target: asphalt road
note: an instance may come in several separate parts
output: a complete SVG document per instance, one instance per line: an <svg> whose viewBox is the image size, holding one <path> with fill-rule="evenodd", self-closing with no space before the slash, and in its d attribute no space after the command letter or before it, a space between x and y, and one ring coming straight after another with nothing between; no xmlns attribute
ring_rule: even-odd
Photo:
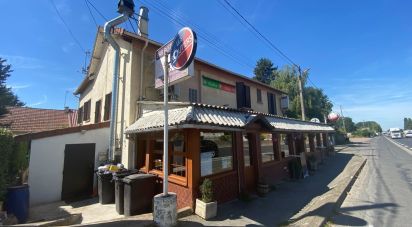
<svg viewBox="0 0 412 227"><path fill-rule="evenodd" d="M383 137L377 137L370 140L370 143L365 143L363 148L357 150L355 154L365 156L368 160L365 166L341 207L337 215L331 219L331 224L338 226L412 226L412 155Z"/></svg>
<svg viewBox="0 0 412 227"><path fill-rule="evenodd" d="M397 141L400 143L401 143L409 147L410 148L412 148L412 138L403 138L401 139L394 139Z"/></svg>

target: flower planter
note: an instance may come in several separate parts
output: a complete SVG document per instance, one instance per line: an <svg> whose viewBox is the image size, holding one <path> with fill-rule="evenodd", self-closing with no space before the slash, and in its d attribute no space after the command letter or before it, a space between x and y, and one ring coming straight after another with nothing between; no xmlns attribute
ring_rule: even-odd
<svg viewBox="0 0 412 227"><path fill-rule="evenodd" d="M262 197L266 196L266 195L270 190L269 185L265 183L258 183L257 187L257 191L258 195Z"/></svg>
<svg viewBox="0 0 412 227"><path fill-rule="evenodd" d="M207 220L211 218L216 217L217 213L217 202L215 201L207 203L199 199L196 199L196 202L195 213L199 216L206 220Z"/></svg>

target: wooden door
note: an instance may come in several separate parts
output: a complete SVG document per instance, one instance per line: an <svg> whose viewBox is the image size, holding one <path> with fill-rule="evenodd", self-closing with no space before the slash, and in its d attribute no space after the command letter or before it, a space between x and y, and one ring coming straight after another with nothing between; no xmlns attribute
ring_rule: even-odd
<svg viewBox="0 0 412 227"><path fill-rule="evenodd" d="M83 199L88 197L92 195L93 189L94 166L95 158L95 143L90 143L88 144L66 144L65 148L64 157L63 179L61 196L62 200L67 201L73 201Z"/></svg>

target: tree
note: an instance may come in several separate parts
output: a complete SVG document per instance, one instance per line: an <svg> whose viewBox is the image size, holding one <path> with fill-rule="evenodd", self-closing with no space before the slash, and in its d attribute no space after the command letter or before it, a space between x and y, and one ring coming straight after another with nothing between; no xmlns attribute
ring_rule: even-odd
<svg viewBox="0 0 412 227"><path fill-rule="evenodd" d="M336 126L338 130L345 132L344 128L343 127L343 121L345 124L346 132L349 133L356 131L356 127L354 122L353 121L351 117L342 117L344 118L340 118L336 123Z"/></svg>
<svg viewBox="0 0 412 227"><path fill-rule="evenodd" d="M374 133L378 132L378 133L382 132L382 128L381 127L377 122L373 121L365 121L363 122L358 122L355 126L357 129L357 131L362 130L369 130L370 132L374 132Z"/></svg>
<svg viewBox="0 0 412 227"><path fill-rule="evenodd" d="M412 118L404 118L404 130L412 130Z"/></svg>
<svg viewBox="0 0 412 227"><path fill-rule="evenodd" d="M10 87L7 87L6 82L7 78L11 76L11 74L13 71L10 64L6 64L6 60L0 57L0 116L6 113L7 112L6 107L9 106L22 106L25 104L24 103L20 101L18 97L13 92Z"/></svg>
<svg viewBox="0 0 412 227"><path fill-rule="evenodd" d="M266 58L262 58L258 60L256 66L254 70L255 77L252 79L254 79L266 84L270 84L273 79L275 78L277 67L275 67L271 60Z"/></svg>
<svg viewBox="0 0 412 227"><path fill-rule="evenodd" d="M301 118L301 112L300 99L298 91L298 77L299 73L295 67L287 66L281 69L276 71L276 77L272 80L271 85L272 86L287 93L290 101L289 108L286 112L286 116L293 118ZM309 86L305 87L308 75L306 72L302 76L302 83L304 87L303 94L304 92L304 104L306 112L306 117L310 119L313 118L317 118L323 122L326 115L332 110L333 105L330 101L326 94L324 94L323 90Z"/></svg>

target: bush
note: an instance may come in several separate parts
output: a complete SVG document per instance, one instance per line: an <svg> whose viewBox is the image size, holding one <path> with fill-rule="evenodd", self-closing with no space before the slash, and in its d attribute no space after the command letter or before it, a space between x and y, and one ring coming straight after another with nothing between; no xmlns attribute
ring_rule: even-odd
<svg viewBox="0 0 412 227"><path fill-rule="evenodd" d="M213 200L213 184L211 180L206 178L203 182L200 187L201 195L201 200L206 203L212 202Z"/></svg>
<svg viewBox="0 0 412 227"><path fill-rule="evenodd" d="M6 189L12 178L9 167L10 165L10 161L12 157L13 149L13 143L14 145L13 137L12 133L8 130L3 128L0 128L0 159L1 163L0 168L0 201L4 201L4 197L6 192Z"/></svg>

